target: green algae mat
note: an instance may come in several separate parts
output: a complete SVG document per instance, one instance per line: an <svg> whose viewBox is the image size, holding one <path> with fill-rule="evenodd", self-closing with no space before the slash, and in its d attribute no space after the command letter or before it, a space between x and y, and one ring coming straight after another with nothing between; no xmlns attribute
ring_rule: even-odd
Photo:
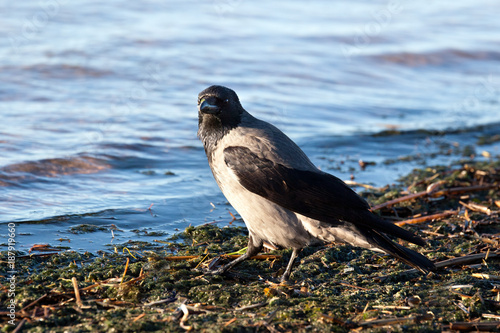
<svg viewBox="0 0 500 333"><path fill-rule="evenodd" d="M198 227L190 227L176 236L153 243L129 242L95 254L81 253L43 246L34 247L30 253L15 252L15 289L10 288L9 253L2 253L0 305L2 331L49 332L305 332L389 331L428 332L455 331L500 331L500 163L481 163L477 164L419 169L402 179L399 184L381 189L371 188L362 194L371 204L374 211L420 235L429 242L425 248L410 247L426 255L438 265L438 272L424 276L390 257L342 244L326 244L310 246L302 251L287 285L280 285L278 281L292 250L275 250L262 254L235 267L225 277L203 274L207 269L227 262L247 245L247 233L245 228L233 226L219 227L210 224Z"/></svg>

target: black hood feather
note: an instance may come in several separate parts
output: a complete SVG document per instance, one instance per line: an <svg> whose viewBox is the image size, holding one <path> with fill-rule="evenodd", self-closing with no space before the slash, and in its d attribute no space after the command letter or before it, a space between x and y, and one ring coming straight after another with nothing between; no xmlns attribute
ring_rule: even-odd
<svg viewBox="0 0 500 333"><path fill-rule="evenodd" d="M240 124L241 120L241 116L245 111L241 105L238 97L234 91L223 86L213 85L202 91L198 97L198 115L199 119L198 126L198 136L203 143L207 156L216 147L218 142L229 132Z"/></svg>

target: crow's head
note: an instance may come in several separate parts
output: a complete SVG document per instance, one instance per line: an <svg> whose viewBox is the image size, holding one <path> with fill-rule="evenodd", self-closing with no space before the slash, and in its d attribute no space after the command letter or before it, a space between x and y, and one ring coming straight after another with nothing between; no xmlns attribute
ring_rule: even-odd
<svg viewBox="0 0 500 333"><path fill-rule="evenodd" d="M239 124L241 120L241 116L244 111L235 92L232 90L223 86L213 85L200 92L198 99L198 110L199 124L198 135L207 149L207 145L216 145L217 141L221 138L228 132Z"/></svg>

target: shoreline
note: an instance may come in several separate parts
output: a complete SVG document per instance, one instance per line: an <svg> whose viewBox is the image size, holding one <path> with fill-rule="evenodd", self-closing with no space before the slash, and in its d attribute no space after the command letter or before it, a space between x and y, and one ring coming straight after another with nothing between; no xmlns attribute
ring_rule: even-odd
<svg viewBox="0 0 500 333"><path fill-rule="evenodd" d="M225 276L204 275L198 268L205 269L215 258L238 251L246 246L247 236L245 228L236 226L220 227L208 224L198 227L192 227L160 243L134 241L116 245L114 254L103 250L97 254L38 248L38 254L16 253L16 295L10 298L7 293L0 295L3 331L13 331L15 327L7 322L7 304L15 299L15 324L30 332L99 331L184 331L188 330L208 332L235 331L306 332L363 330L380 331L388 328L407 331L486 328L491 331L500 328L500 250L500 161L466 164L459 167L429 167L417 170L402 178L400 183L387 189L370 189L361 194L386 218L398 222L424 219L404 226L422 236L429 244L424 248L408 245L436 262L446 262L437 274L424 275L407 271L409 267L388 256L343 244L316 245L305 248L296 262L289 285L278 285L279 274L285 267L292 250L278 250L262 254L261 258L246 261L233 269ZM386 203L403 198L410 193L429 192L411 200L402 200L389 207ZM425 220L425 217L447 211L454 212L443 218ZM1 275L6 276L6 267L2 266Z"/></svg>

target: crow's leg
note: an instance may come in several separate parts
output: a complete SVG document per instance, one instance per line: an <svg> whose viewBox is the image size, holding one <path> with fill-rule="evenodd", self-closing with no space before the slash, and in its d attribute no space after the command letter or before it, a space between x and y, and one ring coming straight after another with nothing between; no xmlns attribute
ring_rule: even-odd
<svg viewBox="0 0 500 333"><path fill-rule="evenodd" d="M288 281L289 277L290 276L294 261L298 255L300 251L300 249L298 249L294 248L291 256L286 269L284 273L281 278L281 282L284 282Z"/></svg>
<svg viewBox="0 0 500 333"><path fill-rule="evenodd" d="M221 267L216 270L208 272L208 274L218 275L222 275L236 265L245 260L249 258L258 254L261 250L263 246L263 242L262 241L258 241L256 246L254 239L252 235L250 235L246 253L242 255L236 259Z"/></svg>

